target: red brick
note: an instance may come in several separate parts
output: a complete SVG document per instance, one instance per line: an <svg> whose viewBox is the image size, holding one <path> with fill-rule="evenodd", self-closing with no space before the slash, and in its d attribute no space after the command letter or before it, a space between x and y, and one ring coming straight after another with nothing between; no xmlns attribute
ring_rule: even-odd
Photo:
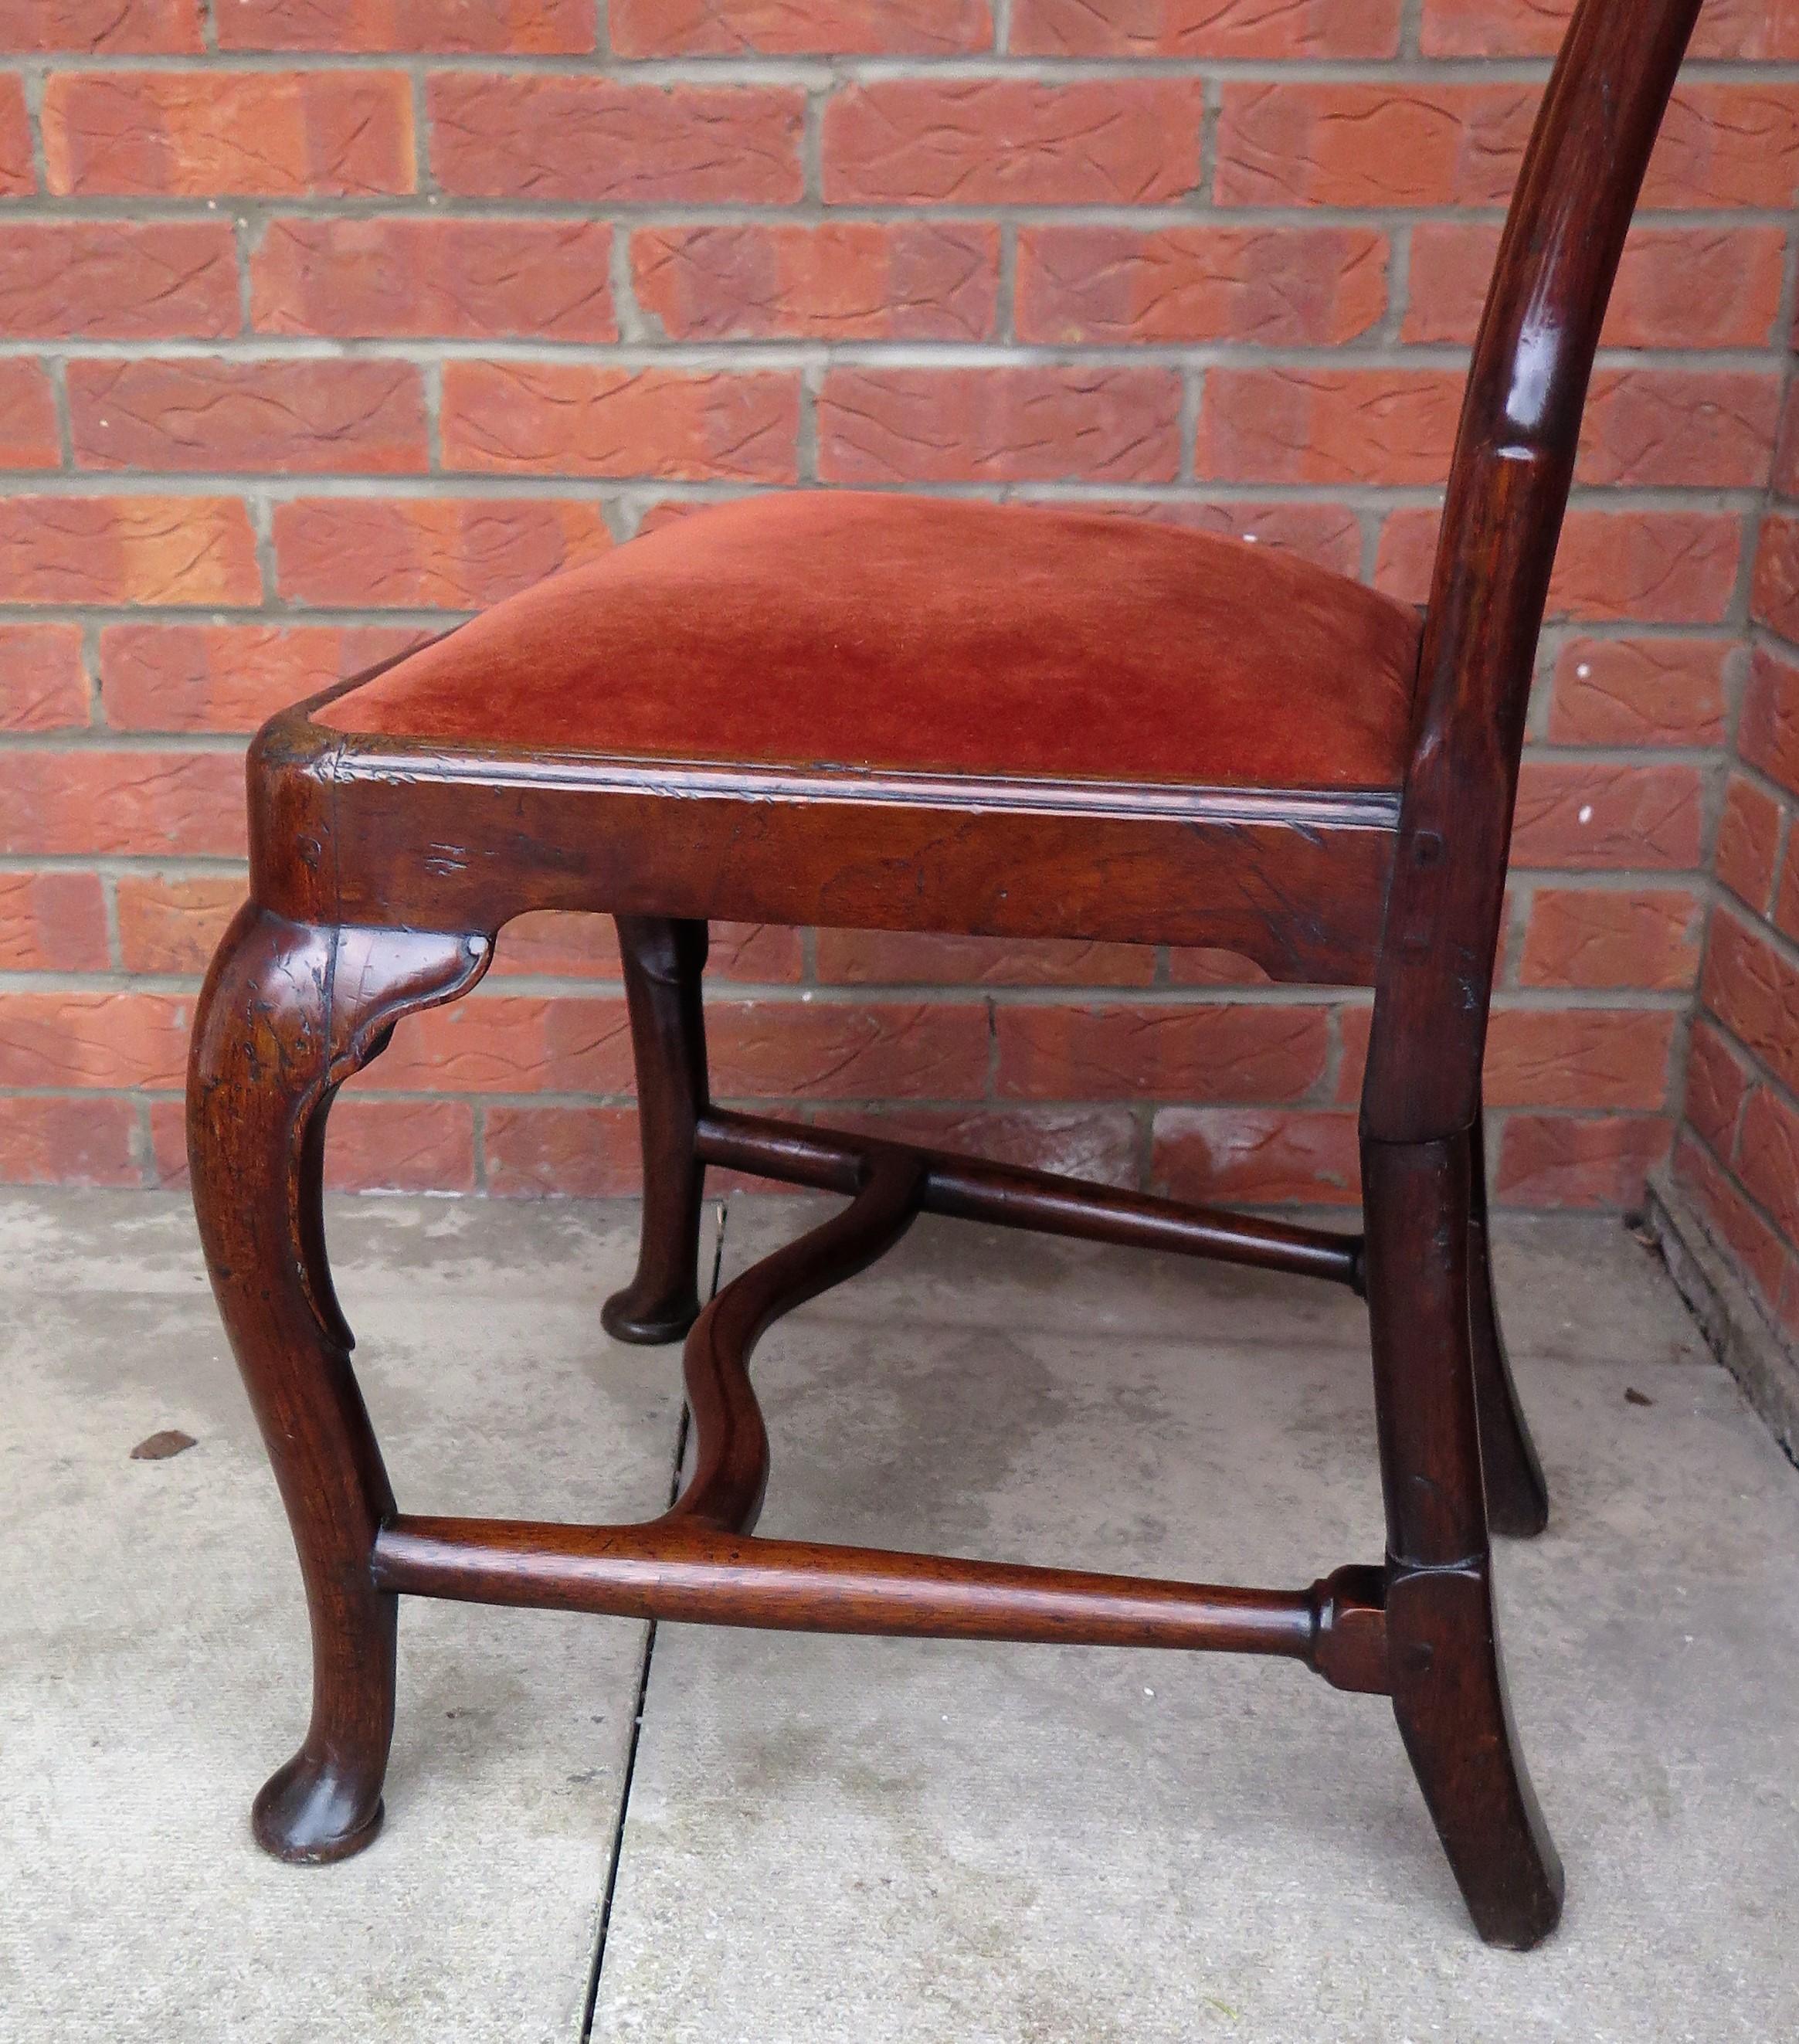
<svg viewBox="0 0 1799 2044"><path fill-rule="evenodd" d="M416 185L410 83L402 73L352 70L268 72L198 70L53 74L46 83L43 114L44 154L50 190L56 194L285 197L318 194L361 195L410 192Z"/></svg>
<svg viewBox="0 0 1799 2044"><path fill-rule="evenodd" d="M1325 1011L1319 1007L1236 1005L1178 1006L1001 1007L995 1012L1001 1097L1103 1100L1131 1098L1271 1103L1301 1099L1324 1076L1329 1038Z"/></svg>
<svg viewBox="0 0 1799 2044"><path fill-rule="evenodd" d="M830 204L1110 205L1167 202L1193 193L1199 177L1202 94L1197 81L1136 77L1057 85L1009 78L942 80L919 78L853 84L832 98L824 123L824 195Z"/></svg>
<svg viewBox="0 0 1799 2044"><path fill-rule="evenodd" d="M1555 743L1710 747L1720 742L1725 728L1725 674L1735 648L1730 640L1631 639L1602 640L1574 638L1562 646L1556 660L1547 736Z"/></svg>
<svg viewBox="0 0 1799 2044"><path fill-rule="evenodd" d="M0 359L0 469L54 469L61 466L61 448L54 394L48 373L40 363L23 359Z"/></svg>
<svg viewBox="0 0 1799 2044"><path fill-rule="evenodd" d="M234 334L240 324L234 236L226 222L58 221L11 221L0 226L0 336L20 339L215 339Z"/></svg>
<svg viewBox="0 0 1799 2044"><path fill-rule="evenodd" d="M187 1191L190 1184L186 1150L185 1103L178 1099L153 1097L148 1102L149 1145L150 1155L148 1175L152 1188L166 1191Z"/></svg>
<svg viewBox="0 0 1799 2044"><path fill-rule="evenodd" d="M1799 515L1769 514L1762 522L1755 559L1751 597L1751 613L1755 620L1789 640L1799 642Z"/></svg>
<svg viewBox="0 0 1799 2044"><path fill-rule="evenodd" d="M1559 49L1575 2L1573 0L1426 0L1420 33L1420 48L1426 56L1515 56L1554 55ZM1700 15L1691 49L1693 56L1743 62L1799 58L1799 10L1791 0L1709 0Z"/></svg>
<svg viewBox="0 0 1799 2044"><path fill-rule="evenodd" d="M1633 1210L1641 1203L1647 1176L1669 1153L1672 1125L1665 1116L1537 1115L1513 1113L1506 1117L1501 1137L1494 1197L1499 1204L1534 1208Z"/></svg>
<svg viewBox="0 0 1799 2044"><path fill-rule="evenodd" d="M21 79L14 74L0 74L0 198L33 193L37 187L29 117Z"/></svg>
<svg viewBox="0 0 1799 2044"><path fill-rule="evenodd" d="M143 1174L133 1156L137 1112L123 1098L63 1097L0 1097L0 1183L133 1187L141 1184Z"/></svg>
<svg viewBox="0 0 1799 2044"><path fill-rule="evenodd" d="M1682 764L1638 765L1526 759L1520 777L1513 842L1513 858L1519 866L1597 870L1697 868L1701 862L1704 818L1704 781L1701 768Z"/></svg>
<svg viewBox="0 0 1799 2044"><path fill-rule="evenodd" d="M799 932L781 925L718 922L711 925L711 946L707 967L708 978L761 985L793 982L802 977L803 960Z"/></svg>
<svg viewBox="0 0 1799 2044"><path fill-rule="evenodd" d="M632 1108L496 1105L484 1111L483 1147L487 1189L494 1196L517 1197L598 1197L634 1194L641 1189L641 1171L636 1114Z"/></svg>
<svg viewBox="0 0 1799 2044"><path fill-rule="evenodd" d="M1786 1272L1787 1256L1780 1236L1750 1204L1727 1172L1685 1131L1677 1140L1674 1155L1675 1177L1693 1197L1709 1231L1727 1249L1753 1288L1770 1306L1778 1297Z"/></svg>
<svg viewBox="0 0 1799 2044"><path fill-rule="evenodd" d="M1694 985L1700 961L1704 903L1697 894L1687 889L1625 889L1543 886L1533 893L1519 981L1524 986L1682 990Z"/></svg>
<svg viewBox="0 0 1799 2044"><path fill-rule="evenodd" d="M1343 1005L1336 1010L1336 1028L1343 1046L1332 1096L1338 1104L1353 1104L1360 1100L1371 1032L1371 1001Z"/></svg>
<svg viewBox="0 0 1799 2044"><path fill-rule="evenodd" d="M10 971L98 971L110 967L104 898L98 877L90 873L52 870L0 873L0 970Z"/></svg>
<svg viewBox="0 0 1799 2044"><path fill-rule="evenodd" d="M1789 828L1783 863L1775 899L1774 920L1776 928L1788 937L1799 942L1799 828Z"/></svg>
<svg viewBox="0 0 1799 2044"><path fill-rule="evenodd" d="M763 339L982 340L994 332L998 284L998 230L969 224L920 221L894 224L828 221L821 225L670 225L636 232L630 244L633 286L639 305L670 340Z"/></svg>
<svg viewBox="0 0 1799 2044"><path fill-rule="evenodd" d="M1045 366L933 371L842 367L828 373L818 404L819 472L828 481L870 484L911 482L1060 480L1168 482L1178 474L1181 385L1178 373L1162 368Z"/></svg>
<svg viewBox="0 0 1799 2044"><path fill-rule="evenodd" d="M950 1098L980 1090L988 1054L985 1012L978 1005L963 1007L714 1001L708 1014L713 1089L719 1097L883 1097L905 1092ZM404 1022L379 1071L383 1088L458 1093L560 1091L627 1094L634 1083L627 1018L622 999L575 996L548 998L507 993L467 1001Z"/></svg>
<svg viewBox="0 0 1799 2044"><path fill-rule="evenodd" d="M90 721L89 684L79 627L59 624L0 625L0 732L43 732L85 725Z"/></svg>
<svg viewBox="0 0 1799 2044"><path fill-rule="evenodd" d="M423 472L430 461L421 371L413 363L372 360L246 362L218 358L136 361L77 360L67 366L71 418L77 464L89 468L172 472L363 473Z"/></svg>
<svg viewBox="0 0 1799 2044"><path fill-rule="evenodd" d="M1799 495L1799 387L1789 382L1774 451L1772 487L1776 495L1789 498Z"/></svg>
<svg viewBox="0 0 1799 2044"><path fill-rule="evenodd" d="M1297 57L1317 59L1392 56L1398 48L1401 0L1303 0L1297 6L1270 7L1259 0L1017 0L1009 48L1017 53L1077 56L1176 57L1232 60Z"/></svg>
<svg viewBox="0 0 1799 2044"><path fill-rule="evenodd" d="M457 73L432 77L429 89L432 169L445 190L468 196L578 202L789 203L802 196L800 153L804 101L798 90L759 86L702 87L634 85L599 77Z"/></svg>
<svg viewBox="0 0 1799 2044"><path fill-rule="evenodd" d="M633 1081L628 1022L622 999L569 997L555 1000L508 993L482 996L403 1020L379 1070L382 1089L433 1093L629 1092Z"/></svg>
<svg viewBox="0 0 1799 2044"><path fill-rule="evenodd" d="M147 1087L169 1090L183 1084L193 1003L190 997L138 991L13 992L0 993L0 1086L38 1089Z"/></svg>
<svg viewBox="0 0 1799 2044"><path fill-rule="evenodd" d="M1683 1115L1703 1141L1721 1158L1733 1155L1736 1128L1749 1085L1748 1076L1728 1039L1703 1016L1694 1025L1689 1054Z"/></svg>
<svg viewBox="0 0 1799 2044"><path fill-rule="evenodd" d="M106 723L125 731L252 732L276 711L375 665L414 644L422 635L414 628L283 627L277 624L207 625L180 624L110 625L102 634L100 652L102 705Z"/></svg>
<svg viewBox="0 0 1799 2044"><path fill-rule="evenodd" d="M340 1192L467 1193L475 1189L474 1111L465 1101L401 1101L359 1097L353 1087L335 1104L329 1116L324 1172L327 1189Z"/></svg>
<svg viewBox="0 0 1799 2044"><path fill-rule="evenodd" d="M1155 1185L1174 1197L1255 1205L1286 1203L1353 1203L1360 1197L1359 1161L1355 1116L1341 1112L1175 1108L1160 1109L1155 1116L1152 1170Z"/></svg>
<svg viewBox="0 0 1799 2044"><path fill-rule="evenodd" d="M1619 620L1642 624L1699 624L1724 622L1736 586L1743 541L1741 521L1731 514L1697 512L1635 510L1626 513L1581 509L1570 512L1564 523L1550 594L1548 614L1590 621ZM1428 594L1440 520L1436 510L1405 509L1390 515L1383 528L1375 578L1378 586L1404 600L1423 601Z"/></svg>
<svg viewBox="0 0 1799 2044"><path fill-rule="evenodd" d="M1484 1068L1484 1095L1489 1107L1609 1108L1657 1110L1666 1105L1676 1016L1666 1010L1499 1008L1492 1015Z"/></svg>
<svg viewBox="0 0 1799 2044"><path fill-rule="evenodd" d="M1504 206L1510 195L1540 94L1536 85L1380 83L1253 83L1227 81L1217 141L1214 198L1219 205L1386 206Z"/></svg>
<svg viewBox="0 0 1799 2044"><path fill-rule="evenodd" d="M1799 967L1755 926L1745 923L1722 902L1713 912L1701 983L1702 1001L1726 1030L1773 1072L1790 1091L1799 1089Z"/></svg>
<svg viewBox="0 0 1799 2044"><path fill-rule="evenodd" d="M202 49L201 0L0 0L0 52L28 54L79 52L116 55L184 54Z"/></svg>
<svg viewBox="0 0 1799 2044"><path fill-rule="evenodd" d="M259 332L346 337L542 339L602 342L617 338L609 276L611 229L603 222L520 220L377 219L279 219L271 223L251 262L252 319Z"/></svg>
<svg viewBox="0 0 1799 2044"><path fill-rule="evenodd" d="M219 46L225 50L315 51L323 54L422 52L540 56L586 53L595 47L597 0L217 0Z"/></svg>
<svg viewBox="0 0 1799 2044"><path fill-rule="evenodd" d="M544 977L618 981L621 970L613 921L609 916L585 913L535 911L506 923L501 934L492 970L494 978ZM766 984L797 982L801 976L803 960L798 932L778 925L717 923L710 925L710 947L706 970L709 984L721 980Z"/></svg>
<svg viewBox="0 0 1799 2044"><path fill-rule="evenodd" d="M1407 507L1391 512L1382 525L1373 582L1377 587L1401 601L1424 604L1429 597L1441 524L1441 512L1437 508Z"/></svg>
<svg viewBox="0 0 1799 2044"><path fill-rule="evenodd" d="M248 513L240 499L202 497L67 497L0 496L0 601L28 604L152 604L172 606L256 604L261 597L260 575Z"/></svg>
<svg viewBox="0 0 1799 2044"><path fill-rule="evenodd" d="M551 977L619 981L621 970L613 920L605 916L549 911L529 912L505 924L499 935L490 970L490 978Z"/></svg>
<svg viewBox="0 0 1799 2044"><path fill-rule="evenodd" d="M990 1056L986 1011L982 1004L779 1002L732 1000L713 1002L709 1009L708 1029L713 1089L721 1097L967 1100L984 1094Z"/></svg>
<svg viewBox="0 0 1799 2044"><path fill-rule="evenodd" d="M454 499L305 498L277 505L274 521L279 592L288 602L350 607L477 609L498 602L550 574L596 558L613 544L598 505L582 501Z"/></svg>
<svg viewBox="0 0 1799 2044"><path fill-rule="evenodd" d="M114 751L83 747L65 751L33 749L0 753L0 854L28 855L110 855L178 856L242 855L244 849L244 768L240 758L227 752Z"/></svg>
<svg viewBox="0 0 1799 2044"><path fill-rule="evenodd" d="M1799 794L1799 663L1761 647L1754 650L1737 736L1737 750L1743 762L1760 770L1790 792Z"/></svg>
<svg viewBox="0 0 1799 2044"><path fill-rule="evenodd" d="M452 361L444 366L442 432L445 467L472 471L792 482L798 476L798 393L796 377L775 374L696 374L656 368L638 371L583 364L556 365Z"/></svg>
<svg viewBox="0 0 1799 2044"><path fill-rule="evenodd" d="M1052 344L1234 340L1292 346L1341 343L1367 333L1386 310L1389 248L1385 235L1359 228L1183 227L1136 231L1119 226L1023 228L1019 235L1017 326L1020 340Z"/></svg>
<svg viewBox="0 0 1799 2044"><path fill-rule="evenodd" d="M817 934L817 971L821 983L948 986L1147 986L1153 976L1155 951L1148 947L1069 940L1022 940L871 931L821 929Z"/></svg>
<svg viewBox="0 0 1799 2044"><path fill-rule="evenodd" d="M1790 1245L1799 1246L1799 1112L1771 1087L1761 1085L1751 1093L1741 1120L1735 1159L1736 1174L1744 1190L1761 1205Z"/></svg>
<svg viewBox="0 0 1799 2044"><path fill-rule="evenodd" d="M1585 619L1623 619L1646 623L1689 624L1722 622L1736 588L1742 544L1741 524L1735 517L1694 513L1639 511L1619 513L1585 511L1570 514L1564 528L1551 590L1551 612Z"/></svg>
<svg viewBox="0 0 1799 2044"><path fill-rule="evenodd" d="M1237 955L1215 949L1173 947L1168 951L1168 973L1170 983L1175 986L1243 986L1271 983L1264 967Z"/></svg>
<svg viewBox="0 0 1799 2044"><path fill-rule="evenodd" d="M1128 1108L1057 1107L1035 1108L922 1107L903 1101L882 1110L832 1108L828 1116L830 1125L1016 1166L1120 1186L1134 1187L1137 1181L1138 1133L1134 1114Z"/></svg>
<svg viewBox="0 0 1799 2044"><path fill-rule="evenodd" d="M1791 205L1799 175L1799 86L1784 83L1691 83L1676 90L1644 182L1641 202L1647 208L1705 208L1741 206L1783 209Z"/></svg>
<svg viewBox="0 0 1799 2044"><path fill-rule="evenodd" d="M133 973L198 976L205 971L230 921L248 893L247 881L241 875L173 879L160 875L126 875L116 881L114 890L121 957L125 970Z"/></svg>
<svg viewBox="0 0 1799 2044"><path fill-rule="evenodd" d="M1799 9L1793 0L1708 0L1696 26L1689 54L1697 58L1735 63L1782 62L1799 60Z"/></svg>
<svg viewBox="0 0 1799 2044"><path fill-rule="evenodd" d="M1670 226L1659 224L1637 225L1627 243L1602 336L1603 345L1617 348L1762 348L1768 345L1778 317L1786 237L1778 226ZM1422 221L1412 232L1409 296L1401 338L1409 342L1470 344L1473 341L1497 253L1500 229L1497 224Z"/></svg>
<svg viewBox="0 0 1799 2044"><path fill-rule="evenodd" d="M994 44L994 24L988 0L610 0L610 47L620 56L644 57L765 52L771 54L894 54L942 56L990 51Z"/></svg>
<svg viewBox="0 0 1799 2044"><path fill-rule="evenodd" d="M1198 475L1224 480L1305 483L1427 485L1440 482L1447 473L1463 396L1463 377L1444 371L1309 367L1272 370L1214 368L1207 373L1195 459Z"/></svg>
<svg viewBox="0 0 1799 2044"><path fill-rule="evenodd" d="M1732 774L1727 787L1713 867L1717 880L1758 914L1766 914L1771 905L1782 817L1779 804L1747 777Z"/></svg>
<svg viewBox="0 0 1799 2044"><path fill-rule="evenodd" d="M1593 378L1584 425L1578 480L1590 484L1733 489L1765 488L1780 408L1780 382L1773 375L1710 371L1600 369Z"/></svg>

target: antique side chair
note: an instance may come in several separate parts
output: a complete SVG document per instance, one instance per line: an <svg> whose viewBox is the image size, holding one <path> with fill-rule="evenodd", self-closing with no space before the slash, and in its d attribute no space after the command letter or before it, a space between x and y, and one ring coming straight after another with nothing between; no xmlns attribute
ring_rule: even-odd
<svg viewBox="0 0 1799 2044"><path fill-rule="evenodd" d="M1494 1632L1489 1533L1540 1530L1547 1499L1495 1319L1486 1228L1480 1073L1527 696L1590 375L1625 231L1700 0L1582 0L1547 94L1512 207L1469 382L1426 614L1302 563L1209 536L1071 511L820 492L770 496L699 512L271 721L250 755L251 892L211 968L195 1027L188 1105L194 1196L213 1286L286 1501L309 1597L315 1680L308 1735L256 1801L256 1836L283 1859L327 1862L367 1846L382 1822L400 1593L772 1628L1221 1650L1297 1658L1340 1689L1389 1696L1424 1798L1481 1936L1526 1948L1557 1922L1563 1878L1518 1753ZM770 1323L882 1254L921 1211L1259 1265L1353 1286L1369 1306L1388 1533L1385 1557L1291 1592L1226 1588L754 1538L768 1447L746 1366ZM678 1503L640 1527L425 1519L399 1511L359 1395L325 1257L320 1181L329 1104L406 1015L468 992L509 918L548 909L617 917L637 1070L645 1187L640 1265L604 1318L621 1340L685 1343L697 1459ZM1278 981L1374 988L1373 1035L1361 1112L1366 1235L1328 1233L719 1108L709 1098L700 986L710 919L1214 947L1246 955ZM849 1196L837 1215L699 1304L695 1272L702 1176L708 1164Z"/></svg>

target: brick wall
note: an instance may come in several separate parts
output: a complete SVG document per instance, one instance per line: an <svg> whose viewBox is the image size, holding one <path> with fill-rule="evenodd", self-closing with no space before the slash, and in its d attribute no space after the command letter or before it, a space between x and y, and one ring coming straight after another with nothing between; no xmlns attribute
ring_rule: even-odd
<svg viewBox="0 0 1799 2044"><path fill-rule="evenodd" d="M958 490L1106 506L1254 536L1421 597L1468 340L1563 0L0 0L0 1178L140 1184L178 1175L183 1042L203 961L240 889L241 737L273 707L698 501L791 482ZM1748 661L1748 590L1787 363L1799 152L1799 7L1791 0L1710 0L1625 263L1559 567L1525 774L1490 1071L1499 1197L1520 1205L1627 1204L1666 1148L1682 1090L1728 740ZM1272 988L1233 960L1178 953L740 930L721 933L712 1012L721 1094L904 1122L1024 1159L1255 1201L1350 1199L1367 997ZM526 1193L625 1189L636 1177L624 1016L606 927L536 920L509 931L482 993L403 1030L333 1120L340 1182ZM1741 750L1728 846L1794 785L1783 655L1766 640L1751 696L1787 749ZM1791 945L1742 909L1720 912L1713 970L1753 941L1790 974ZM1712 993L1712 1014L1759 1056L1754 1128L1792 1105L1763 1075L1793 1071Z"/></svg>
<svg viewBox="0 0 1799 2044"><path fill-rule="evenodd" d="M1731 753L1715 858L1717 886L1700 989L1674 1174L1770 1317L1792 1339L1799 1340L1799 831L1793 824L1799 805L1799 383L1790 394L1776 464L1774 502L1762 528L1752 585L1751 666Z"/></svg>

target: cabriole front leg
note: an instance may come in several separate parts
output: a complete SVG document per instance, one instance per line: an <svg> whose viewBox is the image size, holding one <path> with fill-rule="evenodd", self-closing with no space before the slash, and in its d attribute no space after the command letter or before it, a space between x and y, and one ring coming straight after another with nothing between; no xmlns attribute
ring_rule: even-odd
<svg viewBox="0 0 1799 2044"><path fill-rule="evenodd" d="M280 1488L304 1576L312 1636L314 1685L309 1727L298 1753L267 1783L254 1804L253 1830L263 1847L285 1861L324 1862L359 1851L378 1831L394 1714L397 1600L375 1589L370 1568L376 1531L395 1504L349 1360L352 1339L336 1303L325 1255L321 1182L325 1115L336 1086L382 1048L398 1016L462 993L484 971L491 949L486 937L314 927L289 921L249 905L238 913L209 973L197 1016L189 1075L188 1132L195 1211L216 1297Z"/></svg>

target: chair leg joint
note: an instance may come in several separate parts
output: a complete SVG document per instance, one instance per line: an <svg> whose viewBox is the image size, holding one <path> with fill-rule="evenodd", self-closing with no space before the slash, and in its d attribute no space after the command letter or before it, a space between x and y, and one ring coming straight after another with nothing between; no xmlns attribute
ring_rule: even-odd
<svg viewBox="0 0 1799 2044"><path fill-rule="evenodd" d="M1383 1695L1390 1692L1386 1608L1386 1577L1381 1567L1352 1564L1339 1569L1313 1587L1313 1634L1311 1665L1332 1687L1348 1692Z"/></svg>

